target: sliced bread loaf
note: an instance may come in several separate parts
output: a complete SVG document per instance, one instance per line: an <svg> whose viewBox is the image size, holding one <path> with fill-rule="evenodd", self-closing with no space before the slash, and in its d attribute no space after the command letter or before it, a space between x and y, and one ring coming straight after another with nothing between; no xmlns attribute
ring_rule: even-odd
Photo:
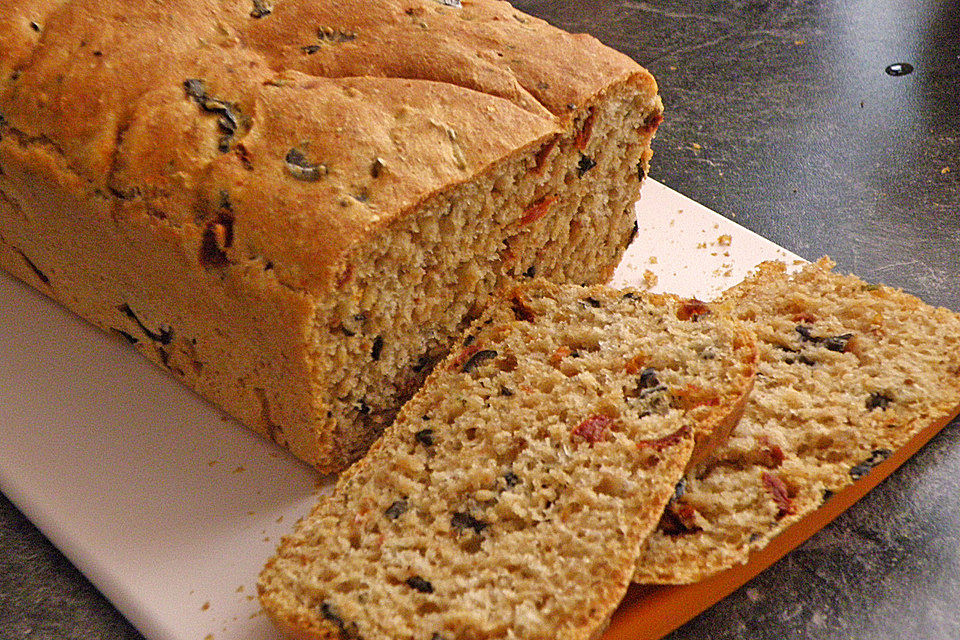
<svg viewBox="0 0 960 640"><path fill-rule="evenodd" d="M607 281L636 232L634 209L662 110L654 78L631 59L584 35L570 35L497 0L304 0L277 2L242 0L102 0L4 0L0 25L0 267L99 326L132 342L143 354L241 421L326 472L338 471L363 454L494 291L514 279L533 274L558 282L595 283Z"/></svg>
<svg viewBox="0 0 960 640"><path fill-rule="evenodd" d="M672 297L648 296L601 287L556 286L540 281L511 291L473 323L457 349L440 364L367 455L341 476L332 492L287 536L260 576L259 593L266 612L288 636L300 638L589 638L601 628L624 594L641 541L655 525L691 457L698 422L719 425L735 412L750 385L754 345L738 325L715 315L690 314L691 304Z"/></svg>
<svg viewBox="0 0 960 640"><path fill-rule="evenodd" d="M792 524L817 510L831 495L858 480L928 425L956 415L960 402L960 316L947 310L934 308L901 291L866 283L855 277L835 274L826 258L790 276L782 263L763 264L755 275L726 293L717 304L756 331L760 352L756 386L741 421L726 445L685 477L659 525L644 545L634 579L640 583L692 583L747 560L752 552L763 547Z"/></svg>

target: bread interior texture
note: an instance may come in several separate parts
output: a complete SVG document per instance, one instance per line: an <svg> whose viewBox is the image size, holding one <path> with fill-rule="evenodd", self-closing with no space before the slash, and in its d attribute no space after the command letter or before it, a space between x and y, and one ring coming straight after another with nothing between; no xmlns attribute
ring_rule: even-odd
<svg viewBox="0 0 960 640"><path fill-rule="evenodd" d="M560 282L591 284L607 281L636 232L634 205L650 159L650 145L661 105L625 83L582 112L567 132L541 141L472 180L432 196L412 215L397 217L382 234L354 250L348 259L339 295L326 298L316 308L312 338L314 377L319 392L325 393L331 429L322 435L336 443L338 467L361 455L411 396L467 323L478 316L489 296L510 281L538 276Z"/></svg>

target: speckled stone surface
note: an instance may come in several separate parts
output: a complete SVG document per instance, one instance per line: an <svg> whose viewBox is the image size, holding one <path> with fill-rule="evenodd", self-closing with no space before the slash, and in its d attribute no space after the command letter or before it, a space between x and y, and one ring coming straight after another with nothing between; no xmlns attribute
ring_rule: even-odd
<svg viewBox="0 0 960 640"><path fill-rule="evenodd" d="M920 0L665 1L515 1L517 7L571 31L589 32L647 66L658 77L667 112L657 140L651 176L808 259L830 254L844 271L904 288L929 302L960 310L960 2ZM671 635L671 640L875 639L956 640L960 635L960 430L955 422L890 478L830 526L740 590ZM139 639L139 635L6 499L0 499L0 639L84 638ZM900 78L885 74L885 66L908 61L916 71Z"/></svg>

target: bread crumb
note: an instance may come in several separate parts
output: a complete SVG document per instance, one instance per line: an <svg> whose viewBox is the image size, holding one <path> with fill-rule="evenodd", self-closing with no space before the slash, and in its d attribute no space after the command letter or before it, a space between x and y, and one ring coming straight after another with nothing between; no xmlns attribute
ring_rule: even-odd
<svg viewBox="0 0 960 640"><path fill-rule="evenodd" d="M950 168L948 167L943 167L945 168L941 169L941 174L946 174L950 172Z"/></svg>
<svg viewBox="0 0 960 640"><path fill-rule="evenodd" d="M702 149L702 147L701 145L697 143L693 143L692 146L694 150L698 150Z"/></svg>
<svg viewBox="0 0 960 640"><path fill-rule="evenodd" d="M705 242L701 242L697 244L696 248L699 249L706 249L707 247L707 243Z"/></svg>
<svg viewBox="0 0 960 640"><path fill-rule="evenodd" d="M277 523L282 523L284 519L284 515L280 515L276 520Z"/></svg>
<svg viewBox="0 0 960 640"><path fill-rule="evenodd" d="M657 285L658 281L658 277L655 273L648 269L644 271L643 278L644 286L647 288L651 288Z"/></svg>
<svg viewBox="0 0 960 640"><path fill-rule="evenodd" d="M241 593L243 592L245 588L242 584L238 586L236 590L237 593Z"/></svg>
<svg viewBox="0 0 960 640"><path fill-rule="evenodd" d="M233 471L233 473L241 473L245 471L245 469L242 465L238 465Z"/></svg>
<svg viewBox="0 0 960 640"><path fill-rule="evenodd" d="M205 637L204 635L204 640L213 640L214 638L214 634L210 633L208 633Z"/></svg>
<svg viewBox="0 0 960 640"><path fill-rule="evenodd" d="M797 46L801 46L805 44L805 40L803 39L797 39L799 40L795 40L794 43Z"/></svg>
<svg viewBox="0 0 960 640"><path fill-rule="evenodd" d="M200 609L203 611L209 610L211 606L209 601L205 601L201 606Z"/></svg>
<svg viewBox="0 0 960 640"><path fill-rule="evenodd" d="M717 243L722 246L731 246L732 238L730 234L723 234L717 237Z"/></svg>
<svg viewBox="0 0 960 640"><path fill-rule="evenodd" d="M657 264L658 262L658 258L655 256L650 256L649 259L649 263L652 264Z"/></svg>

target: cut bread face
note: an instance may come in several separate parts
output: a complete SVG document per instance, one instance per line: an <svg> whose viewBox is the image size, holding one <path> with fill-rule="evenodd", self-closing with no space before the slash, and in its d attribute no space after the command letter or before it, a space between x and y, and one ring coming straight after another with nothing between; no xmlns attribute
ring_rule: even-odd
<svg viewBox="0 0 960 640"><path fill-rule="evenodd" d="M856 482L929 425L956 415L960 400L960 316L948 310L932 307L901 291L832 272L833 263L825 258L791 275L782 263L761 264L756 274L723 295L716 305L752 328L757 335L760 357L755 388L740 422L728 442L684 477L657 528L644 545L633 580L644 583L678 584L696 582L743 562L791 525L813 513L835 493Z"/></svg>
<svg viewBox="0 0 960 640"><path fill-rule="evenodd" d="M751 379L751 335L719 314L690 313L689 301L601 287L559 286L538 280L506 292L474 322L364 458L342 475L334 488L282 543L263 571L258 586L264 610L290 638L590 638L600 631L626 590L641 542L656 524L694 452L697 428L704 421L719 425L737 411Z"/></svg>

